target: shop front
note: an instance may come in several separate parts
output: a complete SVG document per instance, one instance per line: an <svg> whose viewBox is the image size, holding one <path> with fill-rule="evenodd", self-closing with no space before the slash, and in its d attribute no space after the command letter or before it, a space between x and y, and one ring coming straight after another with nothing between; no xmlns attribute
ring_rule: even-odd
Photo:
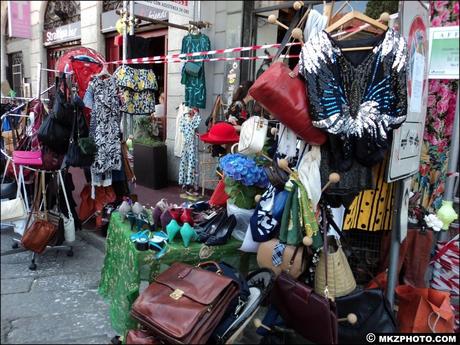
<svg viewBox="0 0 460 345"><path fill-rule="evenodd" d="M70 49L76 48L81 46L80 40L81 36L80 5L80 1L48 1L44 17L44 21L43 44L46 48L47 68L53 70L56 68L56 63L61 56ZM48 70L48 87L54 84L55 73Z"/></svg>

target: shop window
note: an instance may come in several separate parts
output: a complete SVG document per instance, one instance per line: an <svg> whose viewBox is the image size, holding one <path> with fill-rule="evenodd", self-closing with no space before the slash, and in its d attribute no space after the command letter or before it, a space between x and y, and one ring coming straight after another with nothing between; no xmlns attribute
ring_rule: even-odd
<svg viewBox="0 0 460 345"><path fill-rule="evenodd" d="M47 30L62 26L68 24L80 21L80 6L79 1L72 1L49 1L48 2L45 14L44 29Z"/></svg>
<svg viewBox="0 0 460 345"><path fill-rule="evenodd" d="M121 9L123 6L123 1L116 0L114 1L103 1L103 12L106 12L118 9Z"/></svg>
<svg viewBox="0 0 460 345"><path fill-rule="evenodd" d="M9 83L11 87L15 92L17 96L21 97L22 95L23 68L23 56L22 52L16 52L8 55L8 61L7 78Z"/></svg>

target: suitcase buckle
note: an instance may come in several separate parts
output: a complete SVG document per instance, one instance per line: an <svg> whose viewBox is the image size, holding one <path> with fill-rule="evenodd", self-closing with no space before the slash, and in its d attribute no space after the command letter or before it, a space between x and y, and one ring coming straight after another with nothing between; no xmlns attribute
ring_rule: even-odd
<svg viewBox="0 0 460 345"><path fill-rule="evenodd" d="M184 293L185 292L179 289L175 289L169 296L173 299L175 300L179 300L183 295Z"/></svg>

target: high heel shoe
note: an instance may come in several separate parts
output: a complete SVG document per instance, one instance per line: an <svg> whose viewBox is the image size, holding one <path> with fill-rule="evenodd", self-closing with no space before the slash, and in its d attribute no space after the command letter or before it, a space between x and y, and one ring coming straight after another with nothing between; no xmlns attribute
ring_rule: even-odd
<svg viewBox="0 0 460 345"><path fill-rule="evenodd" d="M206 241L209 237L215 233L216 229L220 227L222 222L226 220L227 216L227 213L225 209L222 211L216 216L208 223L203 227L197 229L198 238L201 243L206 242Z"/></svg>
<svg viewBox="0 0 460 345"><path fill-rule="evenodd" d="M192 215L192 209L190 208L184 208L183 211L182 215L180 216L180 220L183 224L188 223L193 227L194 223Z"/></svg>
<svg viewBox="0 0 460 345"><path fill-rule="evenodd" d="M205 244L209 246L211 246L222 245L226 243L230 237L236 225L236 219L234 215L231 215L221 223L221 224L218 228L213 235L212 235L207 239Z"/></svg>
<svg viewBox="0 0 460 345"><path fill-rule="evenodd" d="M166 231L168 235L168 239L170 243L172 242L177 234L180 230L181 228L180 226L175 219L172 219L166 227Z"/></svg>
<svg viewBox="0 0 460 345"><path fill-rule="evenodd" d="M185 247L187 248L189 245L191 241L196 240L198 236L196 232L193 228L189 223L185 223L181 228L180 230L180 234L181 234L184 246Z"/></svg>
<svg viewBox="0 0 460 345"><path fill-rule="evenodd" d="M172 219L176 220L179 223L181 221L180 219L183 212L183 209L181 208L170 208L169 210L170 216L171 214Z"/></svg>

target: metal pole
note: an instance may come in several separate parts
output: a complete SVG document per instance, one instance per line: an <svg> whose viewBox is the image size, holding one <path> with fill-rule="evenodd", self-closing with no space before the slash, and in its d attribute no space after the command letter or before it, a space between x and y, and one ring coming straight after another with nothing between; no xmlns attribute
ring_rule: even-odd
<svg viewBox="0 0 460 345"><path fill-rule="evenodd" d="M134 35L134 25L135 21L134 10L134 2L135 1L132 0L128 1L129 5L129 14L128 18L129 22L129 36ZM128 132L127 130L128 135L133 135L133 114L129 114L128 121ZM126 45L126 53L127 51L127 43Z"/></svg>
<svg viewBox="0 0 460 345"><path fill-rule="evenodd" d="M37 99L40 100L41 92L41 72L42 64L43 63L39 62L37 64Z"/></svg>
<svg viewBox="0 0 460 345"><path fill-rule="evenodd" d="M126 58L127 60L127 28L125 25L125 30L123 30L123 46L122 52L123 66L125 63ZM123 113L122 118L123 135L123 139L126 141L128 138L128 133L127 122L126 113ZM123 19L127 19L126 12L127 14L128 8L128 1L124 0L123 1ZM127 21L123 24L127 25Z"/></svg>
<svg viewBox="0 0 460 345"><path fill-rule="evenodd" d="M450 147L449 152L448 167L447 172L452 173L456 171L458 163L459 149L459 107L460 93L457 89L456 109ZM455 180L455 176L451 174L446 177L445 190L443 199L449 201L453 201L454 185Z"/></svg>
<svg viewBox="0 0 460 345"><path fill-rule="evenodd" d="M400 236L401 222L401 211L403 199L403 192L404 180L399 180L396 182L396 197L394 205L395 205L393 224L393 227L391 235L391 242L389 260L389 264L387 278L387 287L386 296L392 308L393 308L394 304L394 293L396 285L397 279L397 268L399 264Z"/></svg>

